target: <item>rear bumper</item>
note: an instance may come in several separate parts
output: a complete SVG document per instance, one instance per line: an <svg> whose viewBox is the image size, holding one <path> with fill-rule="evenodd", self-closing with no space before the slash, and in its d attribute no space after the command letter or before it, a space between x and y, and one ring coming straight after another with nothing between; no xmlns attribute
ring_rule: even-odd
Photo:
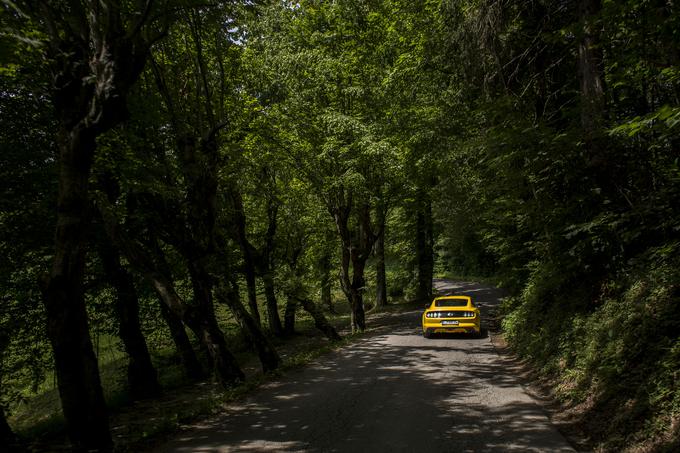
<svg viewBox="0 0 680 453"><path fill-rule="evenodd" d="M479 334L481 329L479 322L461 322L457 325L442 325L440 320L433 321L423 323L423 332L432 333L474 333Z"/></svg>

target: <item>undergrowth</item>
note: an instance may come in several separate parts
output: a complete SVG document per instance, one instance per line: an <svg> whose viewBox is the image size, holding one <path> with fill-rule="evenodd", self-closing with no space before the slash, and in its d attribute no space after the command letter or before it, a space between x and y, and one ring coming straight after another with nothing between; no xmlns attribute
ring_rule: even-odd
<svg viewBox="0 0 680 453"><path fill-rule="evenodd" d="M527 358L545 375L555 382L558 397L568 404L581 406L581 418L597 448L606 451L618 451L636 446L648 451L672 451L678 447L680 411L680 262L676 247L653 251L631 262L625 271L612 278L605 279L595 292L587 278L580 282L570 277L557 266L537 265L521 295L505 300L502 307L504 332L507 340L520 356Z"/></svg>

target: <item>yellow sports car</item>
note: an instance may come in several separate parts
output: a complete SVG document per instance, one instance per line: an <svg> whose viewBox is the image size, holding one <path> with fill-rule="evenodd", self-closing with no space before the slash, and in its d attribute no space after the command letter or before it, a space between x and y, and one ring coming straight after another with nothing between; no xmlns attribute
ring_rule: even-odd
<svg viewBox="0 0 680 453"><path fill-rule="evenodd" d="M474 306L470 297L466 296L444 296L435 298L431 304L425 311L422 316L422 322L423 336L428 339L435 333L453 333L458 332L471 333L478 337L481 336L480 311Z"/></svg>

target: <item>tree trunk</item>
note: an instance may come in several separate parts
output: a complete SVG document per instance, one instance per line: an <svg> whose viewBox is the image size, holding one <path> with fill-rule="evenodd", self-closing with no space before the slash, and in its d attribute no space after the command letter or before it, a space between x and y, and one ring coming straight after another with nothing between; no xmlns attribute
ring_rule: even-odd
<svg viewBox="0 0 680 453"><path fill-rule="evenodd" d="M137 267L147 279L151 282L160 298L170 311L187 325L197 337L209 355L218 379L224 387L242 381L244 377L233 356L226 347L223 335L218 326L214 316L214 309L212 302L210 277L198 262L189 262L189 270L197 302L192 305L186 304L177 294L162 250L153 239L148 251L135 242L126 237L114 219L112 214L104 202L100 200L100 208L108 233L120 247L126 255L130 263Z"/></svg>
<svg viewBox="0 0 680 453"><path fill-rule="evenodd" d="M255 273L256 275L255 262L255 252L254 248L247 239L246 230L246 219L241 195L236 189L232 188L229 192L231 198L233 211L233 224L235 228L235 234L242 252L244 261L244 270L248 293L248 303L251 314L257 324L261 326L261 318L257 301Z"/></svg>
<svg viewBox="0 0 680 453"><path fill-rule="evenodd" d="M376 290L375 309L380 310L386 306L388 302L387 297L387 287L385 263L385 238L387 209L385 203L384 197L380 197L376 207L377 229L374 239L374 252L376 259Z"/></svg>
<svg viewBox="0 0 680 453"><path fill-rule="evenodd" d="M244 376L232 354L227 350L223 335L217 324L212 311L203 311L201 307L187 306L177 294L171 282L163 278L153 278L152 281L156 290L165 304L189 327L208 353L218 380L222 385L226 387L244 380Z"/></svg>
<svg viewBox="0 0 680 453"><path fill-rule="evenodd" d="M220 384L224 387L228 387L244 380L245 376L239 367L235 358L228 349L222 332L217 324L216 319L208 313L202 313L198 310L193 309L187 312L188 316L185 322L207 349L213 368L215 376Z"/></svg>
<svg viewBox="0 0 680 453"><path fill-rule="evenodd" d="M272 371L278 368L281 362L280 358L274 347L258 325L242 304L236 285L232 283L230 288L226 283L220 282L217 288L217 297L220 303L227 305L233 313L243 332L247 337L257 352L264 372Z"/></svg>
<svg viewBox="0 0 680 453"><path fill-rule="evenodd" d="M188 310L187 305L176 292L170 267L164 253L156 237L152 235L148 244L150 253L145 253L141 247L136 246L120 234L119 238L126 244L127 257L129 262L139 267L143 275L150 281L158 296L160 303L161 314L169 327L173 340L180 355L187 377L192 380L200 380L206 378L207 376L194 350L186 332L184 319ZM201 340L199 334L194 333L200 344L207 352L207 348Z"/></svg>
<svg viewBox="0 0 680 453"><path fill-rule="evenodd" d="M119 248L133 267L138 270L154 289L160 301L161 314L168 326L172 337L181 358L188 379L197 380L202 379L206 376L194 352L184 327L184 321L188 310L185 303L176 292L170 270L163 251L153 234L146 247L129 238L119 224L107 200L101 197L96 201L107 233L112 242ZM196 336L201 341L200 335Z"/></svg>
<svg viewBox="0 0 680 453"><path fill-rule="evenodd" d="M228 349L223 334L218 325L215 316L212 292L214 278L209 270L209 266L214 266L216 237L215 232L216 202L218 182L216 173L217 159L217 144L214 134L210 133L207 137L199 139L189 134L179 136L177 140L177 150L182 159L188 200L186 223L188 227L188 234L178 250L186 260L193 289L194 302L185 308L183 320L199 339L208 352L216 378L225 387L242 381L244 376L234 357Z"/></svg>
<svg viewBox="0 0 680 453"><path fill-rule="evenodd" d="M351 245L348 241L343 240L343 249L341 263L341 286L350 304L352 333L365 330L365 313L363 301L363 292L365 289L365 284L364 271L366 258L359 254L355 248L350 251ZM349 272L350 262L352 265L352 273L351 277Z"/></svg>
<svg viewBox="0 0 680 453"><path fill-rule="evenodd" d="M109 450L112 445L108 424L108 416L101 385L97 359L94 354L90 338L82 284L85 264L86 238L90 223L88 192L88 180L95 147L96 132L79 124L73 128L62 127L60 133L60 161L59 192L57 204L57 224L55 234L55 250L51 272L42 283L41 287L47 314L47 333L53 349L55 369L62 406L69 436L75 450Z"/></svg>
<svg viewBox="0 0 680 453"><path fill-rule="evenodd" d="M296 312L297 308L297 300L292 297L287 297L284 315L284 331L285 335L290 336L294 335L295 333Z"/></svg>
<svg viewBox="0 0 680 453"><path fill-rule="evenodd" d="M227 386L243 380L244 376L234 357L227 348L224 336L217 323L214 313L214 306L212 296L212 278L200 261L195 261L188 264L194 295L194 305L188 311L187 325L195 332L207 349L217 378L222 385Z"/></svg>
<svg viewBox="0 0 680 453"><path fill-rule="evenodd" d="M377 234L375 246L376 268L376 295L375 308L379 310L383 308L387 305L387 289L385 263L385 252L384 248L385 240L385 219L382 215L379 233Z"/></svg>
<svg viewBox="0 0 680 453"><path fill-rule="evenodd" d="M362 203L355 212L357 223L356 230L350 231L348 224L353 204L351 193L346 196L341 192L337 198L341 201L341 206L336 206L329 209L334 217L342 245L341 266L341 286L350 303L352 332L359 332L365 330L365 313L363 299L363 293L365 289L365 279L364 275L365 265L375 241L375 236L371 229L370 207L367 202ZM349 274L350 262L352 267L352 274L351 279Z"/></svg>
<svg viewBox="0 0 680 453"><path fill-rule="evenodd" d="M107 238L100 242L100 255L104 269L111 284L116 289L116 302L115 306L119 324L119 335L122 340L129 359L127 374L130 394L133 399L140 399L158 396L161 392L156 371L152 364L145 339L142 333L139 318L139 303L132 276L121 266L119 252L108 242Z"/></svg>
<svg viewBox="0 0 680 453"><path fill-rule="evenodd" d="M268 269L262 276L264 286L267 309L267 317L270 330L275 336L279 337L283 336L284 333L278 310L278 304L275 292L274 281L270 270Z"/></svg>
<svg viewBox="0 0 680 453"><path fill-rule="evenodd" d="M320 281L321 285L321 304L327 309L329 313L335 313L333 305L331 288L332 284L330 255L324 254L320 261L321 277Z"/></svg>
<svg viewBox="0 0 680 453"><path fill-rule="evenodd" d="M420 197L416 214L416 237L415 250L417 270L417 282L416 297L418 301L429 301L432 297L432 283L434 267L433 234L433 227L431 207L431 199L426 195Z"/></svg>
<svg viewBox="0 0 680 453"><path fill-rule="evenodd" d="M352 332L362 332L366 329L365 318L365 310L363 300L363 294L365 286L364 270L365 260L361 262L353 259L353 271L352 282L350 290L351 318L352 328Z"/></svg>
<svg viewBox="0 0 680 453"><path fill-rule="evenodd" d="M351 316L351 328L353 333L363 329L362 324L365 326L363 319L363 307L358 314L355 310L357 302L361 303L360 296L358 302L355 298L355 295L353 289L352 281L350 277L350 265L351 261L349 240L342 237L342 232L341 234L341 238L343 246L341 256L341 262L340 277L341 287L350 304Z"/></svg>
<svg viewBox="0 0 680 453"><path fill-rule="evenodd" d="M312 317L314 319L315 325L320 331L324 333L329 340L334 341L338 341L342 339L333 326L329 322L317 305L312 301L304 297L299 299L298 299L303 307Z"/></svg>
<svg viewBox="0 0 680 453"><path fill-rule="evenodd" d="M581 121L587 140L593 140L601 129L604 116L605 105L602 50L600 46L599 32L596 18L602 10L601 0L579 0L579 13L583 27L578 47L578 64L581 98Z"/></svg>
<svg viewBox="0 0 680 453"><path fill-rule="evenodd" d="M194 381L204 379L206 375L195 353L185 329L184 325L180 318L171 311L166 303L159 297L159 304L161 315L167 324L184 369L187 378Z"/></svg>
<svg viewBox="0 0 680 453"><path fill-rule="evenodd" d="M255 274L255 270L252 262L247 262L245 266L245 274L247 290L248 302L249 309L254 322L259 326L261 326L261 319L257 302L257 292Z"/></svg>
<svg viewBox="0 0 680 453"><path fill-rule="evenodd" d="M293 318L289 325L294 326L295 312L298 303L313 317L316 327L326 335L329 340L336 341L341 339L334 327L330 324L317 305L308 298L308 292L305 285L301 282L303 277L298 266L298 259L302 251L302 244L298 249L293 251L289 258L289 263L292 275L287 278L287 284L284 290L288 301L286 309L286 325L289 326L288 319ZM293 314L288 315L289 311Z"/></svg>

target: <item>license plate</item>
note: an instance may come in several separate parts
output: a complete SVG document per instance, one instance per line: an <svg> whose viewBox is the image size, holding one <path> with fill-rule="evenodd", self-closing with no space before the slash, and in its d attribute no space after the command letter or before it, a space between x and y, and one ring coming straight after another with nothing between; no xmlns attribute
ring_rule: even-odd
<svg viewBox="0 0 680 453"><path fill-rule="evenodd" d="M442 320L441 325L458 325L459 323L459 321L455 320L451 320L453 321L443 321Z"/></svg>

